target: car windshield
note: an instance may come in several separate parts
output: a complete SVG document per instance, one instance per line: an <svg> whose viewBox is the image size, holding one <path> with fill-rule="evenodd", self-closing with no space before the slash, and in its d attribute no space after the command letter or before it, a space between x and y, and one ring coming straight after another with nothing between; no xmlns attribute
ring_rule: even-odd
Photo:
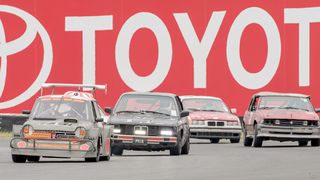
<svg viewBox="0 0 320 180"><path fill-rule="evenodd" d="M176 107L174 103L174 99L170 97L166 96L156 95L128 94L123 96L122 96L117 105L115 109L115 113L150 113L162 115L173 116L178 116Z"/></svg>
<svg viewBox="0 0 320 180"><path fill-rule="evenodd" d="M282 109L295 109L307 111L314 111L312 106L308 98L304 97L282 96L284 97L278 96L269 96L265 97L260 97L258 100L258 109L271 109L275 108Z"/></svg>
<svg viewBox="0 0 320 180"><path fill-rule="evenodd" d="M90 102L82 100L65 98L42 98L37 100L32 112L31 115L35 120L40 119L54 120L60 118L64 118L81 119L88 120L92 119L92 110Z"/></svg>
<svg viewBox="0 0 320 180"><path fill-rule="evenodd" d="M226 112L230 112L228 108L224 103L223 101L215 99L197 98L187 98L189 99L184 99L182 102L184 109L194 111L209 111Z"/></svg>

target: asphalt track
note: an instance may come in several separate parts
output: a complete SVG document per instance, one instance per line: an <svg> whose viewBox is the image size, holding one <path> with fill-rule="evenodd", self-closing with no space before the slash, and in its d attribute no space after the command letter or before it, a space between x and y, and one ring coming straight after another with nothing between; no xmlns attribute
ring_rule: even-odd
<svg viewBox="0 0 320 180"><path fill-rule="evenodd" d="M42 158L39 163L14 164L11 160L9 144L9 140L4 139L0 139L0 180L87 180L101 179L108 180L145 180L169 179L200 180L272 180L276 179L283 180L304 180L308 179L313 180L320 180L320 147L298 147L296 142L280 143L271 141L264 143L264 147L260 148L243 147L242 144L231 144L226 141L219 144L209 144L209 142L204 140L192 140L191 151L189 155L177 156L168 156L169 151L159 152L149 152L125 151L124 156L120 157L113 156L110 161L106 162L92 163L87 163L80 159L50 159Z"/></svg>

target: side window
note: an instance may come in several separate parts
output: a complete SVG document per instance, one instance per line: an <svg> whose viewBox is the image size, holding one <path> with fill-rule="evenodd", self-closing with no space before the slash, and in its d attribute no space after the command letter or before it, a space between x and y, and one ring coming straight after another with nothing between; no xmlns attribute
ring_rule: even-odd
<svg viewBox="0 0 320 180"><path fill-rule="evenodd" d="M183 110L183 106L181 101L179 97L177 96L175 96L175 99L177 103L179 111L181 112Z"/></svg>
<svg viewBox="0 0 320 180"><path fill-rule="evenodd" d="M97 104L95 103L97 102L92 102L93 112L95 120L96 118L100 118L101 117L100 113L98 109L99 109Z"/></svg>
<svg viewBox="0 0 320 180"><path fill-rule="evenodd" d="M252 98L252 99L250 103L249 110L250 111L255 111L257 108L259 104L260 98L259 97L256 97Z"/></svg>

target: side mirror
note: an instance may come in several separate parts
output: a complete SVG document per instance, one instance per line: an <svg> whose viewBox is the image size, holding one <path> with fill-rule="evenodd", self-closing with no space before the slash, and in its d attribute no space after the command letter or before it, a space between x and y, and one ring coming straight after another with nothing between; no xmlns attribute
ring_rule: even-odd
<svg viewBox="0 0 320 180"><path fill-rule="evenodd" d="M94 121L99 122L103 122L105 120L102 118L96 118L96 120Z"/></svg>
<svg viewBox="0 0 320 180"><path fill-rule="evenodd" d="M29 115L31 113L30 110L24 110L23 109L22 114Z"/></svg>
<svg viewBox="0 0 320 180"><path fill-rule="evenodd" d="M232 114L236 114L237 113L237 109L235 108L231 108L231 112Z"/></svg>
<svg viewBox="0 0 320 180"><path fill-rule="evenodd" d="M111 114L112 114L112 110L113 111L111 107L106 107L105 110L106 113Z"/></svg>
<svg viewBox="0 0 320 180"><path fill-rule="evenodd" d="M182 111L180 114L181 119L183 117L185 117L189 116L189 111Z"/></svg>
<svg viewBox="0 0 320 180"><path fill-rule="evenodd" d="M320 108L315 108L315 112L318 113L320 113Z"/></svg>

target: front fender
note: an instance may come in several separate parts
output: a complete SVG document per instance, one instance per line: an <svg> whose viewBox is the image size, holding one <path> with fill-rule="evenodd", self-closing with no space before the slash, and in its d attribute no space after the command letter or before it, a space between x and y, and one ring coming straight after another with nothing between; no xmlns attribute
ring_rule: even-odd
<svg viewBox="0 0 320 180"><path fill-rule="evenodd" d="M20 137L21 133L21 128L22 130L23 125L13 125L13 127L12 131L13 137Z"/></svg>

